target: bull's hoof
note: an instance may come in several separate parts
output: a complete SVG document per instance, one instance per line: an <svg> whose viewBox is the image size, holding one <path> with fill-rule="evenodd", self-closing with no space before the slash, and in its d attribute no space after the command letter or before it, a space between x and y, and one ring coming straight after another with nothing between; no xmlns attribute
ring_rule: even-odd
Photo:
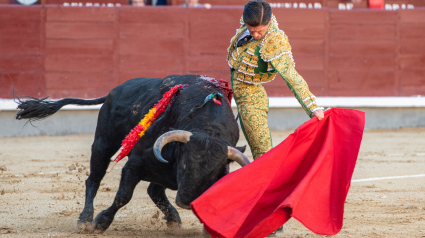
<svg viewBox="0 0 425 238"><path fill-rule="evenodd" d="M93 210L87 210L89 211L84 211L80 214L79 219L77 223L78 230L82 233L92 233L93 231L92 220L93 222Z"/></svg>
<svg viewBox="0 0 425 238"><path fill-rule="evenodd" d="M106 211L102 211L102 212L98 214L92 224L92 225L94 232L99 234L104 232L110 225L112 222L114 217L113 216L111 217L107 216L107 215Z"/></svg>
<svg viewBox="0 0 425 238"><path fill-rule="evenodd" d="M103 234L104 233L106 229L105 230L97 229L95 226L94 229L94 233L97 234Z"/></svg>
<svg viewBox="0 0 425 238"><path fill-rule="evenodd" d="M93 226L91 222L83 222L79 220L77 223L77 226L80 233L93 233L94 229L93 230Z"/></svg>
<svg viewBox="0 0 425 238"><path fill-rule="evenodd" d="M181 223L175 222L168 222L166 223L168 228L168 229L172 229L173 231L173 229L177 230L181 229Z"/></svg>

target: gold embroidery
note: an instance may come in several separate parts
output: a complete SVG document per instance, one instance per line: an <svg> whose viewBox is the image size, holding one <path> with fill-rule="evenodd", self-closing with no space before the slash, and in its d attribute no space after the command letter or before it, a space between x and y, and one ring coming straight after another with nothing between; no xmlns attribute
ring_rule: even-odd
<svg viewBox="0 0 425 238"><path fill-rule="evenodd" d="M251 44L248 49L247 52L247 53L251 55L255 55L256 47L257 49L258 44Z"/></svg>
<svg viewBox="0 0 425 238"><path fill-rule="evenodd" d="M247 54L245 54L243 58L243 62L247 64L250 64L251 60L251 55Z"/></svg>
<svg viewBox="0 0 425 238"><path fill-rule="evenodd" d="M276 68L286 82L289 88L293 93L308 115L310 115L312 111L318 107L314 99L314 95L311 93L307 84L300 74L294 69L294 64L290 58L290 55L286 54L278 59L271 61L272 65Z"/></svg>
<svg viewBox="0 0 425 238"><path fill-rule="evenodd" d="M262 85L256 85L240 82L236 80L232 80L232 88L234 92L234 97L238 107L239 117L241 126L249 144L252 152L253 158L256 159L272 148L272 144L270 132L267 120L267 116L269 104L268 98L264 88Z"/></svg>
<svg viewBox="0 0 425 238"><path fill-rule="evenodd" d="M284 54L289 54L291 51L291 47L286 36L283 31L278 30L278 31L271 32L271 33L267 35L265 39L263 40L262 45L260 52L261 56L264 61L269 62L275 59L276 59Z"/></svg>
<svg viewBox="0 0 425 238"><path fill-rule="evenodd" d="M267 71L273 71L274 69L270 62L268 62L268 67Z"/></svg>
<svg viewBox="0 0 425 238"><path fill-rule="evenodd" d="M238 72L242 72L243 74L247 74L246 67L248 66L243 62L242 62L239 67L238 70Z"/></svg>
<svg viewBox="0 0 425 238"><path fill-rule="evenodd" d="M254 55L250 57L249 65L254 67L257 68L258 66L258 56L256 55Z"/></svg>
<svg viewBox="0 0 425 238"><path fill-rule="evenodd" d="M240 20L240 24L242 25L246 25L245 24L243 20L243 15Z"/></svg>
<svg viewBox="0 0 425 238"><path fill-rule="evenodd" d="M261 81L268 82L269 80L269 75L266 73L264 73L261 77Z"/></svg>
<svg viewBox="0 0 425 238"><path fill-rule="evenodd" d="M244 81L245 80L244 75L243 73L239 72L238 73L238 77L237 78L242 81Z"/></svg>
<svg viewBox="0 0 425 238"><path fill-rule="evenodd" d="M255 68L251 66L248 66L247 69L247 73L250 75L254 76L255 74L254 75L254 70Z"/></svg>

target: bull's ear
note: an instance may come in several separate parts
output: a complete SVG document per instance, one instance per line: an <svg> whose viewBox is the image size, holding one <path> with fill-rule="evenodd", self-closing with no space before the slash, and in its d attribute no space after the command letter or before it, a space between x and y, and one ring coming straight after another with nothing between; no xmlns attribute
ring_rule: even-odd
<svg viewBox="0 0 425 238"><path fill-rule="evenodd" d="M246 145L239 147L233 147L235 148L241 152L244 153L246 149Z"/></svg>

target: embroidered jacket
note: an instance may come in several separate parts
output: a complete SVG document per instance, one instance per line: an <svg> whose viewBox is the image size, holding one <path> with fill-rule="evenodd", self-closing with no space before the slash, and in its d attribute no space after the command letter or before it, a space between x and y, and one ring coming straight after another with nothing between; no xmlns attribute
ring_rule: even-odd
<svg viewBox="0 0 425 238"><path fill-rule="evenodd" d="M295 69L295 63L292 56L291 49L288 39L284 32L278 28L278 24L273 14L272 19L266 34L262 39L258 40L253 39L248 43L241 46L237 47L238 38L247 28L242 19L240 20L241 26L237 31L236 35L231 39L231 43L228 49L228 56L227 58L229 66L237 71L237 75L234 79L251 84L262 84L272 81L278 72L286 82L289 88L309 116L316 110L323 108L317 106L314 95L310 92L307 84L302 77Z"/></svg>

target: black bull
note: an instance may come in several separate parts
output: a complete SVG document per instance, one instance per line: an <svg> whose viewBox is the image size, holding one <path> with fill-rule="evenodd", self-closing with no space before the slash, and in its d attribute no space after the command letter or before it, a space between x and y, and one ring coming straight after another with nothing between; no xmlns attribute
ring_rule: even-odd
<svg viewBox="0 0 425 238"><path fill-rule="evenodd" d="M193 75L172 75L162 79L138 78L130 80L115 88L105 97L89 100L68 98L56 101L46 101L45 99L19 100L21 110L17 115L17 119L29 119L35 120L44 118L53 114L63 106L68 104L85 105L91 105L103 103L99 113L90 163L90 174L86 182L86 198L84 208L79 218L78 225L81 230L91 230L104 231L110 226L117 211L129 202L136 186L141 180L149 181L148 194L155 204L164 214L169 226L180 226L181 220L177 211L168 200L165 194L165 188L177 190L176 204L183 208L190 209L190 203L198 197L218 180L228 173L228 164L232 161L236 161L243 166L249 162L239 150L243 152L244 148L233 149L239 138L239 130L229 103L225 98L221 99L223 106L218 106L212 101L207 102L203 107L194 111L191 117L187 115L197 105L201 105L206 97L216 91L221 91L215 85L199 76ZM179 84L189 85L179 92L174 101L152 125L135 146L129 155L128 161L123 168L119 188L113 203L109 208L99 213L93 222L94 205L93 201L102 180L110 163L111 158L121 146L121 142L131 130L162 97L170 88ZM155 154L154 144L158 144L159 154ZM174 138L170 139L170 130L174 134L179 134ZM157 140L164 143L155 143ZM164 163L161 159L169 162Z"/></svg>

